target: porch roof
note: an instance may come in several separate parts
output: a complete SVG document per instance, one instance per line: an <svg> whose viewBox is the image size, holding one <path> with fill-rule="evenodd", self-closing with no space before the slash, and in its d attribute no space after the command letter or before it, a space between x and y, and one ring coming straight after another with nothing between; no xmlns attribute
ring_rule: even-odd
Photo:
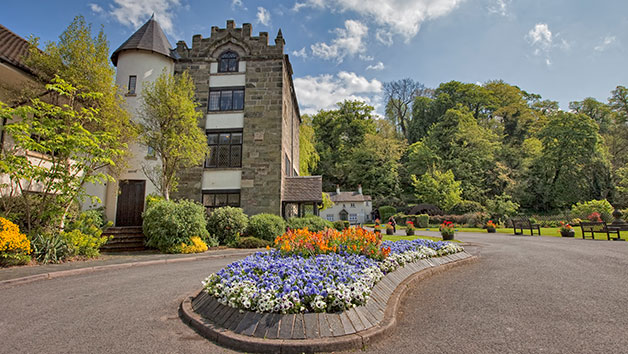
<svg viewBox="0 0 628 354"><path fill-rule="evenodd" d="M322 203L322 176L296 176L294 177L285 177L282 200L285 202L313 202Z"/></svg>

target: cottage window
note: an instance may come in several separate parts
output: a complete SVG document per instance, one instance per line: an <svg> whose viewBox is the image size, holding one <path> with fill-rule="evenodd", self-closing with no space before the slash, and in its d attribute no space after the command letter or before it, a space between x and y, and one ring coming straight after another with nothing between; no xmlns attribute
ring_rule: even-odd
<svg viewBox="0 0 628 354"><path fill-rule="evenodd" d="M242 131L238 132L208 132L207 137L207 141L210 151L209 155L205 161L205 168L234 168L241 167L242 157Z"/></svg>
<svg viewBox="0 0 628 354"><path fill-rule="evenodd" d="M236 52L231 51L227 51L220 55L219 60L218 72L238 72L238 64L239 58Z"/></svg>
<svg viewBox="0 0 628 354"><path fill-rule="evenodd" d="M357 222L358 220L357 214L349 214L349 221L352 222Z"/></svg>
<svg viewBox="0 0 628 354"><path fill-rule="evenodd" d="M350 205L353 209L354 207L355 209L356 205L355 203L351 203Z"/></svg>
<svg viewBox="0 0 628 354"><path fill-rule="evenodd" d="M219 191L204 191L202 196L202 200L203 204L208 211L211 211L216 208L227 206L236 207L240 207L240 190L221 190Z"/></svg>
<svg viewBox="0 0 628 354"><path fill-rule="evenodd" d="M334 215L332 214L326 214L326 218L328 221L332 221L333 223L334 219Z"/></svg>
<svg viewBox="0 0 628 354"><path fill-rule="evenodd" d="M136 86L137 76L133 75L131 75L130 77L129 75L128 88L128 93L129 95L133 95L136 94Z"/></svg>
<svg viewBox="0 0 628 354"><path fill-rule="evenodd" d="M209 104L209 111L224 111L243 110L244 106L244 88L222 88L220 89L213 89L210 91Z"/></svg>

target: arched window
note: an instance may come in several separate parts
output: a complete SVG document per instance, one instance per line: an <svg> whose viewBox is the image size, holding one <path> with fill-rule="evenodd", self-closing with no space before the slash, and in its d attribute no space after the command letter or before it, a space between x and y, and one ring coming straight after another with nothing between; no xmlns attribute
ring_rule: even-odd
<svg viewBox="0 0 628 354"><path fill-rule="evenodd" d="M220 55L219 60L218 72L238 72L238 63L239 59L238 54L232 51L226 51Z"/></svg>

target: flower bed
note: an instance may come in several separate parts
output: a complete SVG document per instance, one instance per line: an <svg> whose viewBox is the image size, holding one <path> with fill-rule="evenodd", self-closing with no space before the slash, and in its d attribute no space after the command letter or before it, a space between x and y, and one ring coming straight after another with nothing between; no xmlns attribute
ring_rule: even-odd
<svg viewBox="0 0 628 354"><path fill-rule="evenodd" d="M259 252L239 261L232 263L203 281L203 289L224 304L236 308L259 312L291 313L308 312L336 312L365 304L371 293L372 287L386 274L405 264L425 258L445 255L462 251L462 247L448 242L419 239L411 241L383 242L374 233L359 229L348 229L341 233L334 233L330 230L320 233L312 233L305 230L298 230L287 233L277 238L276 244L279 249L272 249L266 252ZM377 245L377 251L371 252L373 243ZM372 243L363 243L367 238Z"/></svg>

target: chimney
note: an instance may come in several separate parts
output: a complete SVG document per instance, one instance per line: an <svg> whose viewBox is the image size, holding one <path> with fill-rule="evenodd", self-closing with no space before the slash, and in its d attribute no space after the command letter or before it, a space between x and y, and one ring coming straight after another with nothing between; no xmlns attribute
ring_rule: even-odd
<svg viewBox="0 0 628 354"><path fill-rule="evenodd" d="M360 183L358 186L358 192L361 196L362 194L362 187Z"/></svg>
<svg viewBox="0 0 628 354"><path fill-rule="evenodd" d="M340 187L337 183L336 188L336 193L339 194L340 192Z"/></svg>

